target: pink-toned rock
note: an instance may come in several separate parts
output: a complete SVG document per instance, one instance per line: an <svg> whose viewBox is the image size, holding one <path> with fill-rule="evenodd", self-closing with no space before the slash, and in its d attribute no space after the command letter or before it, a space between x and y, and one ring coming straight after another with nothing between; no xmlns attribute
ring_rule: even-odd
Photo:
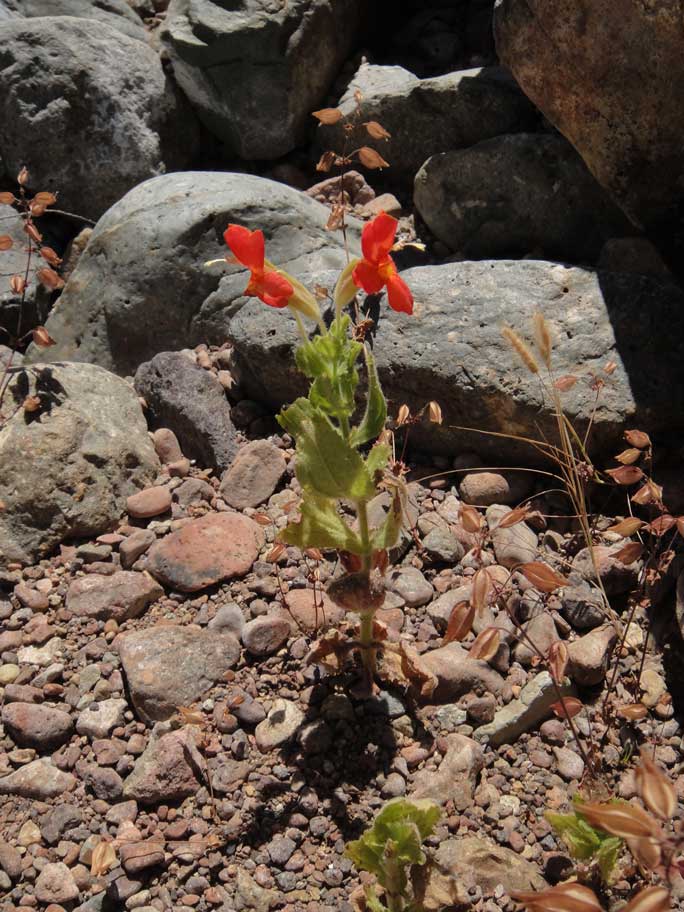
<svg viewBox="0 0 684 912"><path fill-rule="evenodd" d="M177 531L172 533L153 545L148 554L148 570L161 582L170 588L183 592L195 592L226 579L245 575L251 568L258 555L263 542L263 531L254 521L238 513L212 513L186 523Z"/></svg>
<svg viewBox="0 0 684 912"><path fill-rule="evenodd" d="M123 793L124 799L133 799L144 805L157 804L161 802L176 801L194 794L199 788L198 776L203 765L202 758L189 734L183 730L170 732L151 742L145 751L136 762L132 771L124 782Z"/></svg>
<svg viewBox="0 0 684 912"><path fill-rule="evenodd" d="M70 586L67 594L66 605L75 615L103 620L113 619L119 622L141 615L148 605L163 596L163 590L149 574L130 571L118 571L109 576L93 574L76 579Z"/></svg>
<svg viewBox="0 0 684 912"><path fill-rule="evenodd" d="M183 454L179 442L175 433L170 428L160 428L152 434L153 443L158 456L161 462L165 464L177 462L183 458Z"/></svg>
<svg viewBox="0 0 684 912"><path fill-rule="evenodd" d="M139 519L151 518L167 512L171 506L171 490L166 486L161 485L143 489L135 494L128 497L126 503L127 512L132 518Z"/></svg>
<svg viewBox="0 0 684 912"><path fill-rule="evenodd" d="M119 854L122 866L128 875L133 875L148 868L164 863L164 843L158 839L149 839L144 841L122 844Z"/></svg>
<svg viewBox="0 0 684 912"><path fill-rule="evenodd" d="M290 633L290 624L285 618L272 615L264 615L256 618L246 624L242 631L242 640L247 650L252 654L258 656L264 656L273 654L286 642Z"/></svg>
<svg viewBox="0 0 684 912"><path fill-rule="evenodd" d="M3 707L1 719L6 730L18 745L42 749L52 749L69 740L74 729L74 724L69 714L48 705L28 703L11 703Z"/></svg>
<svg viewBox="0 0 684 912"><path fill-rule="evenodd" d="M41 870L35 884L35 898L42 903L70 903L78 898L80 892L70 869L62 862L52 862L46 864Z"/></svg>
<svg viewBox="0 0 684 912"><path fill-rule="evenodd" d="M486 662L468 657L467 652L459 643L454 642L421 655L421 664L437 678L437 685L432 697L433 701L441 703L451 702L470 692L478 694L488 692L497 695L503 690L504 679Z"/></svg>
<svg viewBox="0 0 684 912"><path fill-rule="evenodd" d="M345 614L344 610L337 605L324 593L319 588L316 592L316 599L312 589L293 589L286 594L284 605L278 606L277 614L289 621L293 634L300 632L313 633L317 631L334 625L344 618Z"/></svg>
<svg viewBox="0 0 684 912"><path fill-rule="evenodd" d="M73 789L76 783L75 777L70 773L64 772L52 764L49 760L42 758L22 766L10 774L0 779L0 794L15 795L22 797L43 800L56 797Z"/></svg>
<svg viewBox="0 0 684 912"><path fill-rule="evenodd" d="M447 737L447 750L437 770L423 769L416 777L410 797L414 799L429 799L441 805L451 800L458 811L463 811L472 805L474 789L477 783L477 778L484 765L484 753L482 748L476 741L459 734L452 734Z"/></svg>
<svg viewBox="0 0 684 912"><path fill-rule="evenodd" d="M50 605L46 594L23 583L18 583L14 589L14 594L23 606L27 607L34 611L39 612L46 611Z"/></svg>
<svg viewBox="0 0 684 912"><path fill-rule="evenodd" d="M142 529L124 539L119 546L119 551L122 568L127 569L132 567L140 556L146 552L156 540L156 535L152 530Z"/></svg>
<svg viewBox="0 0 684 912"><path fill-rule="evenodd" d="M165 720L174 715L179 706L190 706L198 700L236 664L240 655L240 645L232 634L175 625L160 625L122 634L114 641L121 659L129 691L136 710L144 720Z"/></svg>
<svg viewBox="0 0 684 912"><path fill-rule="evenodd" d="M221 494L227 503L236 509L243 509L247 507L255 507L267 500L274 492L286 469L286 461L282 452L278 447L266 440L256 440L243 447L222 479L220 490Z"/></svg>
<svg viewBox="0 0 684 912"><path fill-rule="evenodd" d="M478 506L489 506L494 504L514 505L525 497L529 490L529 482L519 473L510 473L506 475L496 472L482 471L468 473L464 475L459 486L460 495L465 503Z"/></svg>

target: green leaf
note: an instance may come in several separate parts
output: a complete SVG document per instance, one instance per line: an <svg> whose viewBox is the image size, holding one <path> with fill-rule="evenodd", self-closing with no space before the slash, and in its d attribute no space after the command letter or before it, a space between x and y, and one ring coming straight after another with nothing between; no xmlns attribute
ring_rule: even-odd
<svg viewBox="0 0 684 912"><path fill-rule="evenodd" d="M375 440L384 428L387 416L387 407L385 398L381 388L373 354L368 346L364 346L364 350L367 372L367 385L368 383L365 414L359 426L351 432L351 444L359 446L371 440Z"/></svg>
<svg viewBox="0 0 684 912"><path fill-rule="evenodd" d="M388 444L376 444L370 451L366 459L366 467L372 479L378 472L385 470L387 464L391 454L391 450Z"/></svg>
<svg viewBox="0 0 684 912"><path fill-rule="evenodd" d="M313 380L309 394L311 403L329 415L338 419L351 417L355 408L355 393L359 380L358 372L355 366L363 345L350 338L349 329L350 322L349 317L345 316L333 321L327 333L319 335L297 349L295 357L298 368L307 376Z"/></svg>
<svg viewBox="0 0 684 912"><path fill-rule="evenodd" d="M389 801L377 816L374 826L380 835L387 834L388 838L393 838L391 832L393 825L398 822L408 821L413 823L417 826L422 842L431 835L441 816L440 808L435 804L427 799L421 800L412 800L400 798Z"/></svg>
<svg viewBox="0 0 684 912"><path fill-rule="evenodd" d="M418 800L412 801L400 798L389 802L378 814L372 826L358 839L348 844L345 853L360 870L365 870L376 875L382 884L390 862L394 865L398 862L403 865L425 862L421 844L433 831L441 815L440 807L427 800Z"/></svg>
<svg viewBox="0 0 684 912"><path fill-rule="evenodd" d="M339 549L358 554L363 554L363 548L359 537L347 524L340 515L337 509L336 501L318 496L312 492L308 492L300 508L301 517L299 521L290 523L285 529L280 532L279 538L286 543L304 549L310 547Z"/></svg>
<svg viewBox="0 0 684 912"><path fill-rule="evenodd" d="M615 870L617 863L619 854L622 848L623 842L619 837L609 837L603 841L596 855L602 877L606 882L610 882Z"/></svg>
<svg viewBox="0 0 684 912"><path fill-rule="evenodd" d="M364 888L364 893L366 904L370 912L388 912L387 907L380 902L373 886L369 885Z"/></svg>
<svg viewBox="0 0 684 912"><path fill-rule="evenodd" d="M296 462L296 475L303 488L312 491L325 498L338 499L368 500L376 493L373 479L359 453L352 447L324 413L314 407L307 399L300 398L278 416L281 424L297 441Z"/></svg>
<svg viewBox="0 0 684 912"><path fill-rule="evenodd" d="M578 813L564 814L557 814L548 812L544 815L556 832L561 837L568 847L572 856L577 859L584 860L591 858L599 849L601 845L601 839L599 835Z"/></svg>

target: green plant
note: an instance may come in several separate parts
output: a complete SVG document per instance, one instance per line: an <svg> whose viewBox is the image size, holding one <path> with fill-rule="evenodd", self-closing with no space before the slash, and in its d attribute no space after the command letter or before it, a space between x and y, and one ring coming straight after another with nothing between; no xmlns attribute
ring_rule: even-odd
<svg viewBox="0 0 684 912"><path fill-rule="evenodd" d="M610 883L613 878L619 855L623 847L623 840L591 825L581 813L581 798L574 798L575 808L573 812L565 814L546 812L545 817L556 833L565 843L572 858L578 861L596 865L604 882Z"/></svg>
<svg viewBox="0 0 684 912"><path fill-rule="evenodd" d="M418 912L420 907L412 895L409 873L412 865L425 865L427 857L423 849L423 842L432 834L441 814L440 810L433 802L396 799L387 804L376 817L372 825L359 839L352 842L347 846L345 853L358 868L374 875L383 892L380 896L374 884L365 888L366 903L371 912Z"/></svg>

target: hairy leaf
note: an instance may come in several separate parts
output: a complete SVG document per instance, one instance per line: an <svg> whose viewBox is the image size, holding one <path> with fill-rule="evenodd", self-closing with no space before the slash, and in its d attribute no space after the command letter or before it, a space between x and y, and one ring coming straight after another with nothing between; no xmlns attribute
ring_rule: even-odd
<svg viewBox="0 0 684 912"><path fill-rule="evenodd" d="M298 521L292 522L280 532L279 538L287 544L296 546L303 550L309 548L330 548L362 554L363 548L359 537L347 524L339 514L335 500L322 497L310 492L303 502L300 509L301 517Z"/></svg>
<svg viewBox="0 0 684 912"><path fill-rule="evenodd" d="M367 372L367 381L368 385L365 411L362 421L352 432L350 440L354 446L359 446L378 437L384 428L387 415L387 407L385 398L381 388L373 355L369 347L364 345L364 350Z"/></svg>

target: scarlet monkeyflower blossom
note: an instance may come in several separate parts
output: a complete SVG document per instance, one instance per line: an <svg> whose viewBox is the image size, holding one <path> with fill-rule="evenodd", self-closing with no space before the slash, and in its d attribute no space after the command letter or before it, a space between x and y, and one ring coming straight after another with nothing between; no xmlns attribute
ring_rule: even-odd
<svg viewBox="0 0 684 912"><path fill-rule="evenodd" d="M352 274L353 283L369 294L375 294L386 288L390 307L395 311L413 314L413 298L410 290L404 281L399 276L393 260L389 254L394 244L398 221L383 211L365 226L362 233L362 246L363 258L355 263Z"/></svg>
<svg viewBox="0 0 684 912"><path fill-rule="evenodd" d="M265 244L263 232L259 230L251 231L242 225L230 224L224 233L224 240L237 260L251 272L250 280L245 290L245 295L257 297L268 305L277 308L285 308L294 294L294 287L284 276L272 269L267 269L265 263Z"/></svg>

